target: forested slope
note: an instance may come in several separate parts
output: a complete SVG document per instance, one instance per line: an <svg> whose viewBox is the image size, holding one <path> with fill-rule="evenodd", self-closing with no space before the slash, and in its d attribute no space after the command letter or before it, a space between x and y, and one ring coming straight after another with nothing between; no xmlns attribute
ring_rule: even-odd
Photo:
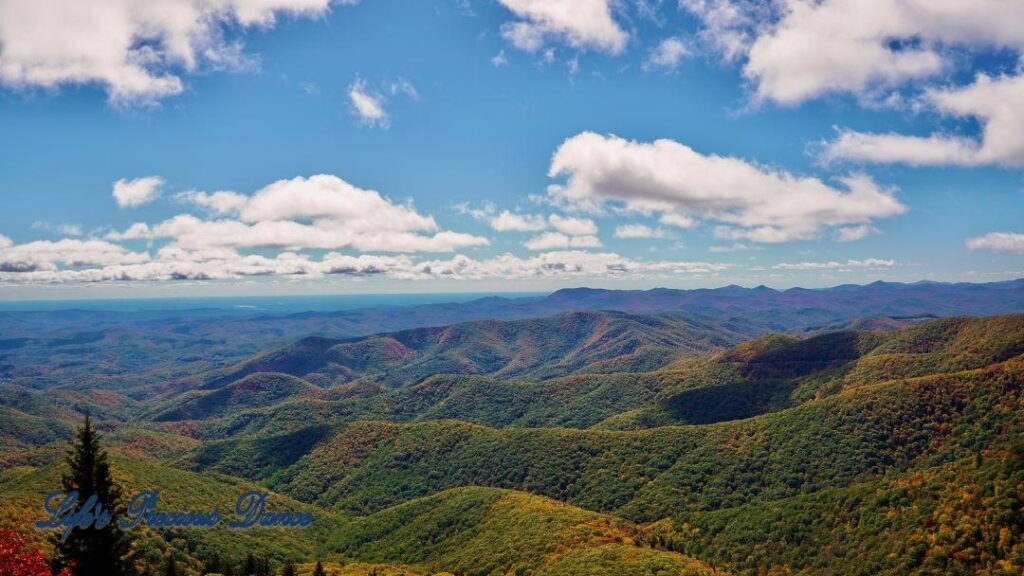
<svg viewBox="0 0 1024 576"><path fill-rule="evenodd" d="M876 331L849 330L762 335L758 326L738 321L716 327L683 314L584 313L520 322L484 322L345 340L317 338L267 352L230 369L191 380L199 386L167 386L152 397L124 398L65 388L57 397L13 386L0 404L5 447L0 455L0 487L5 521L28 524L45 489L58 483L61 454L83 400L106 399L101 420L120 480L130 487L156 487L166 492L168 502L224 506L244 488L271 489L281 506L312 509L322 521L307 535L146 532L142 550L154 560L174 553L194 573L205 556L258 548L279 561L322 558L343 573L566 574L788 574L828 575L919 574L1007 575L1024 573L1024 316L937 319Z"/></svg>

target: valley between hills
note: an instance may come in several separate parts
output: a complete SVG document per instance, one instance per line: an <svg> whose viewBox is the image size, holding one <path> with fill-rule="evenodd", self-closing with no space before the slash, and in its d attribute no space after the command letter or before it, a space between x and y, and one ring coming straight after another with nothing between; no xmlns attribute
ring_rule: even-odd
<svg viewBox="0 0 1024 576"><path fill-rule="evenodd" d="M228 510L246 490L268 490L274 509L311 512L317 520L307 529L141 529L135 543L139 566L157 571L169 555L186 574L208 573L211 557L236 566L249 554L296 563L303 575L320 559L331 574L740 575L1005 575L1024 574L1024 281L992 284L878 284L817 290L746 289L625 291L567 290L544 297L275 316L196 313L6 312L0 322L0 524L24 529L41 517L40 500L59 486L67 444L87 412L103 434L115 478L127 491L159 490L163 506Z"/></svg>

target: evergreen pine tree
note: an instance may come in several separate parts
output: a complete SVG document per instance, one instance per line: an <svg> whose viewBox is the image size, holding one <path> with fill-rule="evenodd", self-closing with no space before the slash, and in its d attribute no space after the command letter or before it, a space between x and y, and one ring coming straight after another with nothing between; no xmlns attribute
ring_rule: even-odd
<svg viewBox="0 0 1024 576"><path fill-rule="evenodd" d="M243 567L243 576L257 576L258 569L255 558L252 553L249 553L246 558L245 563Z"/></svg>
<svg viewBox="0 0 1024 576"><path fill-rule="evenodd" d="M168 557L164 572L164 576L177 576L177 572L176 563L173 554L168 556Z"/></svg>
<svg viewBox="0 0 1024 576"><path fill-rule="evenodd" d="M326 576L322 563L318 560L315 565L313 572L312 571L312 576Z"/></svg>
<svg viewBox="0 0 1024 576"><path fill-rule="evenodd" d="M128 557L130 549L130 538L116 526L125 511L121 488L113 482L106 451L101 447L100 438L92 426L91 419L87 413L83 426L79 429L66 459L69 472L62 477L62 487L65 492L78 492L80 505L94 494L112 519L105 527L75 528L65 541L55 543L56 561L59 565L72 567L76 576L132 576L135 572Z"/></svg>
<svg viewBox="0 0 1024 576"><path fill-rule="evenodd" d="M283 565L280 574L282 576L297 576L296 568L292 563L288 562Z"/></svg>

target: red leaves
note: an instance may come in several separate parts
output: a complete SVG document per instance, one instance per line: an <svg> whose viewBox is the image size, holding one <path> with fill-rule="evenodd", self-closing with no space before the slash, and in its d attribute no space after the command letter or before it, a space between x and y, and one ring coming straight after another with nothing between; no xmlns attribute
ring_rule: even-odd
<svg viewBox="0 0 1024 576"><path fill-rule="evenodd" d="M0 529L0 576L53 576L45 556L39 550L16 532L8 529ZM71 572L65 568L57 576L72 576Z"/></svg>

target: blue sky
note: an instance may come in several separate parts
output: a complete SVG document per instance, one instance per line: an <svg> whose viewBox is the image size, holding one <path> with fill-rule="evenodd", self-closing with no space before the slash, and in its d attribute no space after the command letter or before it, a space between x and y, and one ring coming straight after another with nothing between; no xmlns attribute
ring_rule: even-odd
<svg viewBox="0 0 1024 576"><path fill-rule="evenodd" d="M930 14L928 4L878 1L878 15L850 18L851 0L829 0L804 11L727 0L534 2L529 0L328 3L316 0L240 1L209 14L196 0L173 0L180 13L153 13L136 1L101 3L103 15L67 23L68 1L2 0L0 12L0 298L161 296L165 295L532 290L581 285L620 287L751 285L818 286L883 279L992 281L1024 276L1021 169L1024 159L1024 90L1019 67L1024 38L995 0Z"/></svg>

